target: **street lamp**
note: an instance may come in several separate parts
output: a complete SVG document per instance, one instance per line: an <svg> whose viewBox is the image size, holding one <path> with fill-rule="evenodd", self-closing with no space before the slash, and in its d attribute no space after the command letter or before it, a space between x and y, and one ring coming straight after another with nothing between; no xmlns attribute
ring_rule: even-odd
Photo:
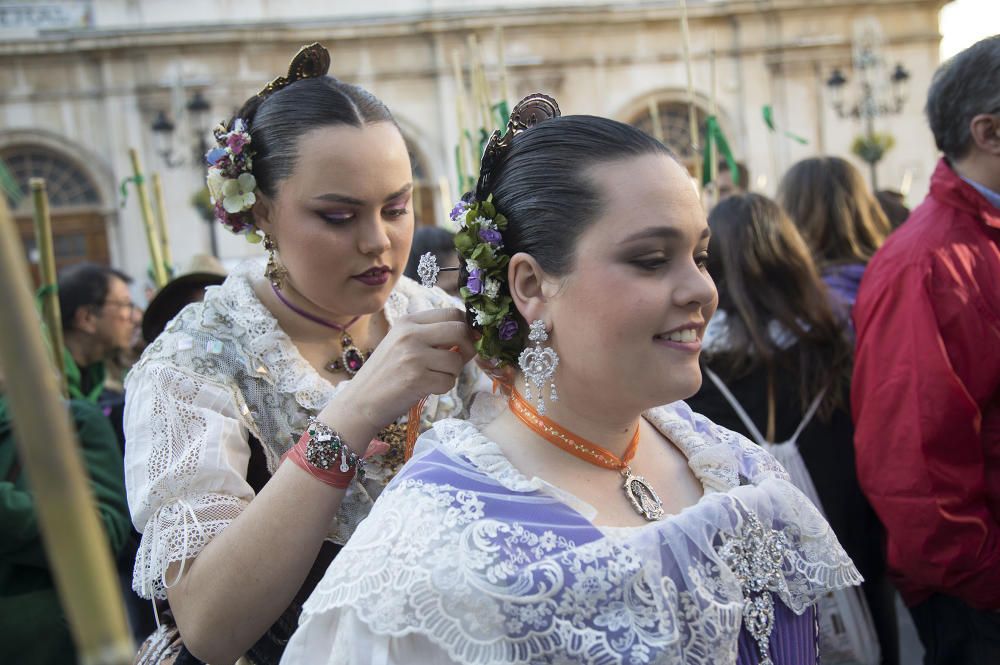
<svg viewBox="0 0 1000 665"><path fill-rule="evenodd" d="M877 135L874 129L874 121L876 117L895 115L900 113L905 105L910 74L901 63L897 63L889 78L890 94L885 95L876 76L884 60L872 41L866 40L856 46L853 69L859 75L860 93L854 103L849 106L845 104L845 90L849 80L839 68L835 68L825 83L830 91L832 106L840 118L851 118L864 121L864 137L856 142L856 153L869 164L872 188L877 191L876 165L891 145L891 136Z"/></svg>
<svg viewBox="0 0 1000 665"><path fill-rule="evenodd" d="M204 165L204 156L208 149L207 136L210 130L211 120L211 104L200 90L196 90L184 106L182 112L186 121L186 129L193 135L187 137L184 142L190 145L192 154L190 163L197 169ZM154 149L168 168L175 168L188 163L185 159L174 155L174 139L176 127L165 110L159 110L150 128L153 134ZM218 257L218 242L214 220L209 219L210 245L212 255Z"/></svg>
<svg viewBox="0 0 1000 665"><path fill-rule="evenodd" d="M191 137L193 156L192 163L199 166L207 149L207 143L206 136L209 130L211 104L198 89L183 108L186 112L188 129L195 135ZM153 132L154 148L168 168L174 168L186 164L185 159L174 156L174 147L173 143L176 127L165 110L159 110L150 128Z"/></svg>

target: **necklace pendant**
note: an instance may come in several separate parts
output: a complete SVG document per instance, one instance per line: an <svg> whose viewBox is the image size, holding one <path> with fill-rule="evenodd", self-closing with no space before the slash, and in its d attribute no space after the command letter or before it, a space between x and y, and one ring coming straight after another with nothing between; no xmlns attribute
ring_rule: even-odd
<svg viewBox="0 0 1000 665"><path fill-rule="evenodd" d="M342 350L340 356L330 361L324 368L332 373L343 371L352 377L359 371L366 361L371 352L366 353L361 351L354 343L350 335L345 332L342 336L341 341Z"/></svg>
<svg viewBox="0 0 1000 665"><path fill-rule="evenodd" d="M643 477L633 473L629 466L621 470L624 477L623 489L636 511L650 521L657 521L664 517L664 513L662 501L650 485Z"/></svg>

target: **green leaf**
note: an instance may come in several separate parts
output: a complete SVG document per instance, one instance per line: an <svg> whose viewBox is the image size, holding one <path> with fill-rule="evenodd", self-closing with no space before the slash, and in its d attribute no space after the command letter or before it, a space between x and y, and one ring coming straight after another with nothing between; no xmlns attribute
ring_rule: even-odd
<svg viewBox="0 0 1000 665"><path fill-rule="evenodd" d="M491 219L495 217L497 213L495 208L491 200L487 200L482 203L483 216Z"/></svg>

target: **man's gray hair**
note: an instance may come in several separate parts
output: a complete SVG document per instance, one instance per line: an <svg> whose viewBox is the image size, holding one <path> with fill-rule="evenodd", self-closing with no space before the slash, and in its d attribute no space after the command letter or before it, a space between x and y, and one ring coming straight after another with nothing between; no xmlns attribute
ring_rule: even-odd
<svg viewBox="0 0 1000 665"><path fill-rule="evenodd" d="M1000 113L1000 34L982 40L943 63L934 74L929 90L925 111L937 146L950 160L964 157L971 147L972 140L970 130L971 121L976 115L988 113Z"/></svg>

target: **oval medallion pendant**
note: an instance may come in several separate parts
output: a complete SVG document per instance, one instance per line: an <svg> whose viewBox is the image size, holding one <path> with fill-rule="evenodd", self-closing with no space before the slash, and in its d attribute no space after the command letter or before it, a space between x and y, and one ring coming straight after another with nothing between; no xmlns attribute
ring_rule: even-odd
<svg viewBox="0 0 1000 665"><path fill-rule="evenodd" d="M634 474L629 467L622 469L622 474L625 478L623 488L626 494L636 511L650 521L655 521L660 519L664 516L664 512L661 500L647 481L641 476Z"/></svg>
<svg viewBox="0 0 1000 665"><path fill-rule="evenodd" d="M353 377L362 367L371 351L366 354L354 345L352 338L346 332L342 335L341 342L342 350L339 358L336 358L326 365L327 371L334 372L345 371L349 376Z"/></svg>

